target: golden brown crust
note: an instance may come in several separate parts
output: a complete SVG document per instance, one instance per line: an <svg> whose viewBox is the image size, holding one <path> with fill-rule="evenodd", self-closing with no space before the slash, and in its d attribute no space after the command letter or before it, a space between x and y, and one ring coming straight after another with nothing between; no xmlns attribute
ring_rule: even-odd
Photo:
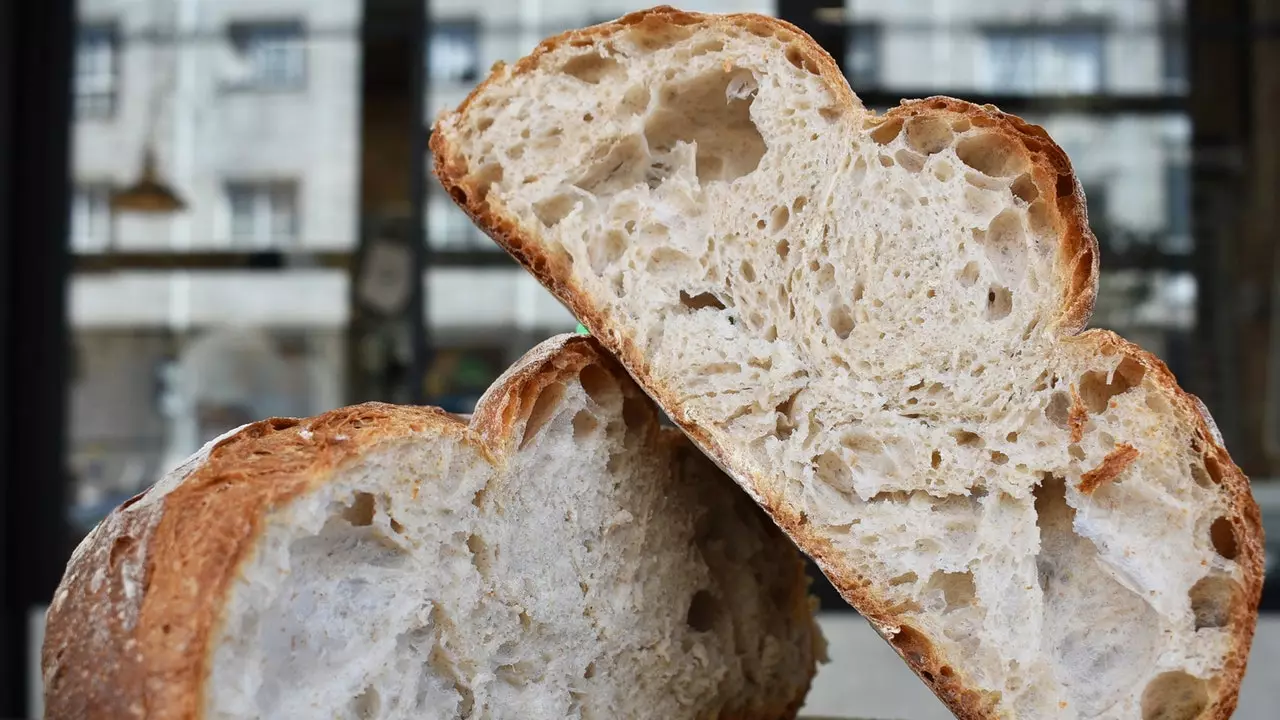
<svg viewBox="0 0 1280 720"><path fill-rule="evenodd" d="M1135 461L1140 454L1136 447L1126 443L1118 446L1104 457L1103 461L1094 469L1083 473L1077 488L1081 493L1091 494L1100 486L1115 479L1131 464Z"/></svg>
<svg viewBox="0 0 1280 720"><path fill-rule="evenodd" d="M1182 391L1161 361L1111 333L1083 330L1093 312L1099 273L1098 242L1089 228L1083 192L1064 151L1039 127L993 108L941 96L905 102L886 113L889 118L935 113L966 116L972 124L1017 142L1026 152L1039 200L1045 202L1049 220L1059 237L1057 268L1062 290L1061 309L1054 328L1060 339L1091 344L1097 353L1122 352L1156 374L1157 382L1196 430L1209 458L1217 458L1231 507L1245 579L1238 611L1230 625L1235 647L1220 678L1219 692L1204 716L1226 719L1234 709L1252 637L1262 582L1262 535L1260 515L1244 476L1219 444L1196 400ZM812 557L849 603L859 610L882 635L889 636L901 623L899 615L871 590L868 580L844 564L826 541L807 527L807 519L768 491L763 482L750 482L754 474L684 413L677 398L659 384L632 340L576 286L564 260L544 254L536 239L525 235L516 220L491 207L470 179L468 162L451 143L450 133L437 130L431 140L436 175L460 207L574 313L699 447L746 489L807 554ZM566 33L543 42L531 55L482 82L455 112L443 116L439 128L465 114L470 104L487 91L489 85L537 68L542 56L564 44L585 43L631 26L643 25L661 33L668 26L741 27L761 35L784 32L803 48L804 60L819 71L838 100L848 111L861 107L832 58L807 35L787 23L756 15L701 15L662 7L629 15L615 22ZM959 718L992 718L997 699L969 689L957 668L948 666L920 635L908 651L893 645L913 669Z"/></svg>
<svg viewBox="0 0 1280 720"><path fill-rule="evenodd" d="M451 437L471 446L496 465L504 464L512 446L512 432L530 413L532 400L549 384L569 380L589 364L598 364L621 382L627 377L616 361L588 336L564 336L537 349L510 370L480 401L469 425L442 410L371 403L336 410L307 420L275 418L247 426L214 443L154 487L116 509L86 539L72 559L48 613L43 653L46 718L200 718L206 679L209 675L210 643L222 621L221 609L241 563L253 549L269 511L328 481L333 472L375 446L400 438L431 433ZM775 707L736 716L752 720L795 717L814 672L813 666L797 697L777 699ZM811 617L806 593L800 593L794 609ZM631 383L619 383L628 397L643 397ZM688 443L674 433L663 442ZM794 569L803 576L804 566L797 556Z"/></svg>

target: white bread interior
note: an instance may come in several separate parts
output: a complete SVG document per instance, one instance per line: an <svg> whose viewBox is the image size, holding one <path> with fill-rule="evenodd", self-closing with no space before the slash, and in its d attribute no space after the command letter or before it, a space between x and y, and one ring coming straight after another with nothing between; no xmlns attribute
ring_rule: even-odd
<svg viewBox="0 0 1280 720"><path fill-rule="evenodd" d="M1230 715L1253 631L1261 574L1261 533L1256 506L1201 404L1181 391L1161 362L1108 332L1080 333L1096 288L1096 244L1085 223L1081 194L1064 156L1042 131L996 111L948 99L921 100L883 118L863 109L826 55L793 26L757 16L706 16L662 8L551 39L515 66L501 67L456 111L440 117L432 142L439 176L463 209L552 289L623 362L671 416L783 526L954 711L963 717L1167 719Z"/></svg>

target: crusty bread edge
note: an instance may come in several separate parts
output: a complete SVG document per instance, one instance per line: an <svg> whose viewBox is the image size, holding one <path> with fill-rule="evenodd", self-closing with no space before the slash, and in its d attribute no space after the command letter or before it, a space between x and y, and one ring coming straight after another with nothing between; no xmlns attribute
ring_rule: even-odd
<svg viewBox="0 0 1280 720"><path fill-rule="evenodd" d="M223 622L222 607L242 564L250 557L269 511L326 482L336 471L377 446L434 432L473 446L498 467L514 450L514 432L526 419L538 395L548 385L570 379L589 364L599 364L619 380L624 393L641 397L617 362L590 337L564 335L536 347L493 385L478 405L469 424L439 409L370 403L339 409L306 420L275 418L248 425L215 441L162 481L116 509L86 538L70 563L48 612L42 659L46 718L201 718L213 638ZM794 719L804 701L822 647L807 593L799 593L794 612L813 624L810 667L797 695L757 713L738 715L743 720ZM689 443L679 432L669 429L656 441L676 445ZM798 582L804 582L804 565L797 556L794 566ZM137 572L127 579L121 568L128 562ZM656 420L649 425L657 431L656 411L646 399L645 406Z"/></svg>
<svg viewBox="0 0 1280 720"><path fill-rule="evenodd" d="M918 632L902 631L899 617L854 568L843 566L833 547L808 526L807 517L777 497L761 497L756 488L763 486L732 453L682 412L676 397L658 383L632 339L622 334L607 316L592 306L587 294L573 282L570 269L561 258L548 256L522 228L518 219L491 205L470 178L468 163L451 141L448 129L491 84L536 69L542 56L564 45L583 44L633 26L658 31L673 25L740 26L758 35L776 35L800 47L840 102L852 110L861 106L832 58L806 34L785 21L753 14L703 15L663 6L627 15L616 21L551 37L511 68L498 68L451 113L442 114L430 142L437 177L458 205L488 234L562 301L621 363L688 436L761 504L767 513L817 562L844 598L860 612L959 719L993 718L998 698L966 685L961 673L962 659L945 659ZM1244 473L1232 462L1202 404L1180 388L1161 360L1109 332L1082 332L1092 314L1099 276L1098 243L1088 225L1083 192L1065 153L1041 128L995 109L944 96L905 102L887 113L886 119L936 112L968 116L973 124L1016 141L1026 150L1040 197L1055 198L1052 218L1059 237L1060 285L1067 289L1055 328L1062 338L1095 344L1098 352L1121 352L1155 373L1156 382L1195 429L1206 456L1213 456L1221 466L1239 549L1237 561L1244 570L1244 587L1231 612L1232 646L1212 702L1203 717L1224 720L1234 713L1254 631L1263 578L1262 529L1259 511Z"/></svg>

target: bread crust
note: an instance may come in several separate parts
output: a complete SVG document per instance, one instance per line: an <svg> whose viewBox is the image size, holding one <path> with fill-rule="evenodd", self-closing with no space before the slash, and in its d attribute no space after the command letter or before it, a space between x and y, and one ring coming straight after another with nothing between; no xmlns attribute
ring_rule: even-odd
<svg viewBox="0 0 1280 720"><path fill-rule="evenodd" d="M308 420L274 418L254 423L215 440L156 485L116 509L81 543L71 560L48 612L42 659L46 718L197 718L203 715L204 684L210 675L211 643L223 621L221 610L240 566L253 551L269 511L325 483L335 470L358 460L365 451L395 439L427 434L447 436L474 448L496 466L503 467L514 448L513 437L543 387L570 379L589 364L598 364L621 381L625 372L593 339L583 336L562 336L539 347L506 373L482 398L469 424L439 409L370 403L335 410ZM760 712L731 715L748 720L795 718L815 671L812 663L797 697L782 698ZM799 592L794 605L795 617L813 618L807 593ZM658 442L688 445L679 432L669 429ZM815 626L809 657L819 658L821 637ZM622 382L624 394L642 396L629 382ZM804 566L796 557L797 584L803 583Z"/></svg>
<svg viewBox="0 0 1280 720"><path fill-rule="evenodd" d="M965 684L960 659L943 658L919 631L903 626L896 609L875 593L866 577L843 563L828 542L809 527L807 518L777 495L762 494L765 473L720 444L683 412L677 397L659 383L631 337L622 333L611 317L591 304L588 294L574 283L567 263L542 251L535 237L526 236L517 219L491 206L470 175L469 163L452 141L448 130L491 85L537 68L542 56L559 47L606 37L623 29L638 27L661 33L673 26L740 27L759 35L777 35L802 48L804 62L817 69L840 105L848 112L862 109L832 57L807 35L789 23L755 14L703 15L663 6L627 15L614 22L573 31L546 40L511 68L499 67L453 112L442 115L430 142L437 177L458 205L489 235L552 292L616 356L637 381L700 448L744 488L820 567L845 599L862 614L957 717L965 720L994 717L998 698ZM1082 331L1092 314L1099 279L1098 241L1089 228L1083 191L1065 153L1042 128L991 107L942 96L906 101L883 116L888 119L934 114L967 118L973 125L1001 135L1022 147L1040 198L1048 202L1048 217L1059 238L1057 273L1063 295L1054 329L1060 341L1074 343L1098 355L1122 354L1143 366L1198 437L1205 456L1218 464L1240 552L1235 561L1243 568L1244 582L1229 623L1234 645L1226 660L1218 693L1201 717L1225 720L1234 712L1254 630L1263 577L1263 538L1260 514L1244 474L1233 464L1201 402L1181 389L1162 361L1107 330Z"/></svg>

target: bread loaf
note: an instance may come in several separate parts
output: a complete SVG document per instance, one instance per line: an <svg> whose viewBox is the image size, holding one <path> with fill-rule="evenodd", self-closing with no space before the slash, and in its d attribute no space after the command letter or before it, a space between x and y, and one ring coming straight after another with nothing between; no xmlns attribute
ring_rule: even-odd
<svg viewBox="0 0 1280 720"><path fill-rule="evenodd" d="M784 528L934 691L960 717L1187 719L1231 714L1252 638L1263 573L1259 511L1203 405L1182 391L1162 362L1107 330L1085 330L1096 292L1099 250L1087 223L1084 197L1066 156L1042 129L990 107L942 97L908 101L881 116L862 107L830 57L797 28L756 15L711 16L660 8L550 39L513 66L498 67L458 109L439 118L432 140L437 175L458 204L561 299L618 358L662 408Z"/></svg>
<svg viewBox="0 0 1280 720"><path fill-rule="evenodd" d="M482 399L469 425L437 410L367 404L303 420L271 420L248 426L213 443L155 486L111 514L78 548L49 611L43 659L47 718L778 718L795 717L822 649L800 553L757 507L674 429L659 429L654 406L590 338L563 336L538 347L497 382Z"/></svg>

